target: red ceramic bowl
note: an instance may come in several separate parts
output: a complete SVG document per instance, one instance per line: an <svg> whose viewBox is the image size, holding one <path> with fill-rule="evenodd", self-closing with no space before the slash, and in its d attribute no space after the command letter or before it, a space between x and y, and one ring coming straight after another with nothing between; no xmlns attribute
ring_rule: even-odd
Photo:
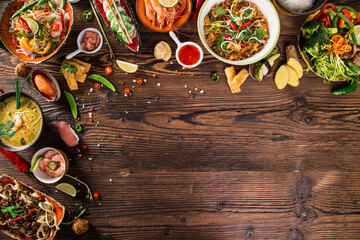
<svg viewBox="0 0 360 240"><path fill-rule="evenodd" d="M187 21L191 14L192 6L192 1L190 0L186 0L187 4L182 16L178 19L176 21L173 28L169 27L161 28L154 26L150 24L148 19L145 14L145 5L144 0L137 0L136 5L136 9L137 15L142 23L151 30L159 32L167 32L175 30L181 27Z"/></svg>
<svg viewBox="0 0 360 240"><path fill-rule="evenodd" d="M65 37L59 45L51 54L41 57L36 57L32 59L31 57L24 54L18 53L16 52L16 48L12 42L11 38L11 34L9 30L10 24L10 19L14 12L16 12L16 8L21 8L26 0L12 0L5 9L2 16L0 24L0 39L8 50L20 60L24 62L29 63L38 64L49 59L50 58L59 51L62 46L66 41L72 28L74 16L73 13L73 9L71 5L67 2L64 11L69 14L68 30Z"/></svg>

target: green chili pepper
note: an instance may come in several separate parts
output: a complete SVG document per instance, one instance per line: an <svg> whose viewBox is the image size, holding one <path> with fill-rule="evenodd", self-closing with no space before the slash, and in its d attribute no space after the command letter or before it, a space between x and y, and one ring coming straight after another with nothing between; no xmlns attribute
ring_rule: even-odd
<svg viewBox="0 0 360 240"><path fill-rule="evenodd" d="M340 17L340 19L341 19L349 26L350 30L349 32L351 33L352 31L353 33L354 25L351 21L352 20L350 20L343 14L339 12L336 12L336 15Z"/></svg>
<svg viewBox="0 0 360 240"><path fill-rule="evenodd" d="M336 11L340 12L342 10L340 9L345 9L351 12L356 16L357 16L358 12L352 8L348 6L340 6L336 8Z"/></svg>
<svg viewBox="0 0 360 240"><path fill-rule="evenodd" d="M76 131L78 132L82 132L82 127L78 122L76 125Z"/></svg>
<svg viewBox="0 0 360 240"><path fill-rule="evenodd" d="M40 0L38 3L38 5L42 5L47 1L45 0Z"/></svg>
<svg viewBox="0 0 360 240"><path fill-rule="evenodd" d="M220 78L220 77L218 72L214 72L211 76L211 80L215 82L217 82Z"/></svg>
<svg viewBox="0 0 360 240"><path fill-rule="evenodd" d="M360 68L355 65L350 59L343 59L343 61L345 64L351 71L353 73L356 75L360 75Z"/></svg>
<svg viewBox="0 0 360 240"><path fill-rule="evenodd" d="M337 28L338 27L338 23L339 17L337 16L335 16L332 22L333 28Z"/></svg>
<svg viewBox="0 0 360 240"><path fill-rule="evenodd" d="M50 7L53 11L57 12L57 10L55 4L53 2L49 1L48 3Z"/></svg>
<svg viewBox="0 0 360 240"><path fill-rule="evenodd" d="M84 11L83 12L83 17L86 21L90 21L92 20L94 15L92 11L90 10L86 10Z"/></svg>
<svg viewBox="0 0 360 240"><path fill-rule="evenodd" d="M100 75L96 74L91 74L91 75L87 77L89 78L99 82L103 84L114 92L116 91L116 90L113 84L105 78Z"/></svg>
<svg viewBox="0 0 360 240"><path fill-rule="evenodd" d="M25 5L21 8L15 13L13 15L10 19L10 20L18 16L23 12L27 10L32 7L39 2L38 0L31 3L26 5Z"/></svg>
<svg viewBox="0 0 360 240"><path fill-rule="evenodd" d="M66 91L64 91L66 97L69 103L72 114L75 119L76 119L78 115L78 111L77 107L76 102L72 94Z"/></svg>
<svg viewBox="0 0 360 240"><path fill-rule="evenodd" d="M335 17L335 12L331 10L329 10L329 14L330 20L332 23Z"/></svg>
<svg viewBox="0 0 360 240"><path fill-rule="evenodd" d="M358 88L359 80L357 76L350 76L353 78L353 82L339 88L332 92L333 95L344 95L351 92L355 91Z"/></svg>
<svg viewBox="0 0 360 240"><path fill-rule="evenodd" d="M52 171L56 171L60 166L59 162L55 161L49 161L47 165L48 168ZM52 167L51 165L53 163L57 166Z"/></svg>

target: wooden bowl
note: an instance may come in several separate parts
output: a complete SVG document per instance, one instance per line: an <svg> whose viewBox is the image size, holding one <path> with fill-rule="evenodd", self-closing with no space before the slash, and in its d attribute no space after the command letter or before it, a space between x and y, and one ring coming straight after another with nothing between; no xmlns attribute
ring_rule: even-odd
<svg viewBox="0 0 360 240"><path fill-rule="evenodd" d="M64 11L69 14L68 30L65 37L56 49L50 54L45 56L39 57L34 57L33 59L29 56L16 52L16 46L12 43L11 36L11 32L9 31L10 23L10 19L13 14L16 10L18 8L22 7L25 1L26 0L11 0L3 12L0 24L0 39L8 50L15 56L20 60L26 63L38 64L42 62L47 60L57 53L66 41L72 28L74 18L72 6L67 2Z"/></svg>
<svg viewBox="0 0 360 240"><path fill-rule="evenodd" d="M281 13L291 16L295 16L308 15L320 9L328 0L315 0L314 4L309 10L302 12L293 11L287 8L278 0L272 0L272 1L275 6Z"/></svg>
<svg viewBox="0 0 360 240"><path fill-rule="evenodd" d="M150 25L150 24L145 14L145 5L144 0L137 0L136 5L136 9L137 15L142 23L148 28L154 31L159 32L166 32L173 31L181 27L187 21L191 14L192 6L192 1L190 0L185 0L187 1L187 5L185 9L182 17L177 20L174 24L174 28L172 28L168 26L164 28L154 27L156 26Z"/></svg>

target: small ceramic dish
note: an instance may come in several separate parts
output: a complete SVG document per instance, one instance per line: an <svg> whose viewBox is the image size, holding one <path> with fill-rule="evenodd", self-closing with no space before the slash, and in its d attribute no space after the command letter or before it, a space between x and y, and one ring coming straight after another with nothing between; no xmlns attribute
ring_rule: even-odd
<svg viewBox="0 0 360 240"><path fill-rule="evenodd" d="M309 9L305 11L302 12L296 11L291 10L288 8L278 0L272 0L272 1L275 6L281 13L291 16L296 16L307 15L312 13L320 9L328 0L315 0L313 6ZM300 4L300 1L299 2Z"/></svg>
<svg viewBox="0 0 360 240"><path fill-rule="evenodd" d="M97 52L102 48L103 44L103 37L99 30L98 30L94 28L85 28L85 29L81 31L77 38L77 43L78 49L75 51L71 53L66 56L66 59L70 59L74 57L76 55L80 53L93 54ZM98 34L100 37L100 41L99 45L96 49L92 51L88 51L86 50L81 46L85 33L89 31L94 32Z"/></svg>
<svg viewBox="0 0 360 240"><path fill-rule="evenodd" d="M61 155L65 163L65 167L64 171L61 176L57 177L53 177L47 174L47 173L40 170L40 167L36 168L33 172L33 173L37 180L38 180L43 183L48 184L52 184L57 182L63 178L67 172L69 168L69 160L66 154L62 151L61 150L50 147L46 147L37 151L32 158L31 162L31 166L32 166L37 157L43 155L47 152L51 150L56 152Z"/></svg>
<svg viewBox="0 0 360 240"><path fill-rule="evenodd" d="M203 52L200 46L194 42L189 41L187 42L180 42L173 31L170 31L169 33L170 37L174 40L177 45L176 56L177 62L184 67L189 68L193 68L197 66L202 62L203 58ZM187 65L180 60L179 56L179 52L182 48L183 47L188 45L190 45L195 47L199 51L200 57L199 55L199 60L195 63L191 65Z"/></svg>

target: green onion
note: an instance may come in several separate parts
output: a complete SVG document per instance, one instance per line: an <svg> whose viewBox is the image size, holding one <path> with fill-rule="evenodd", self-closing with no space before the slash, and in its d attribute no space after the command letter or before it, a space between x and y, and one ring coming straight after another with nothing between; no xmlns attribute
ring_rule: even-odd
<svg viewBox="0 0 360 240"><path fill-rule="evenodd" d="M30 76L30 72L20 87L19 84L19 75L17 71L17 78L14 88L16 99L16 109L18 110L20 107L20 101L21 95L23 88L23 87L25 83L29 78Z"/></svg>
<svg viewBox="0 0 360 240"><path fill-rule="evenodd" d="M116 90L113 84L110 82L105 78L100 75L96 74L91 74L91 75L87 77L89 78L99 82L103 84L114 92L116 91Z"/></svg>
<svg viewBox="0 0 360 240"><path fill-rule="evenodd" d="M66 97L69 103L72 114L75 119L76 119L78 115L78 111L77 107L76 102L72 94L66 91L64 91Z"/></svg>
<svg viewBox="0 0 360 240"><path fill-rule="evenodd" d="M77 181L82 184L86 186L87 190L87 197L92 201L93 201L93 197L90 189L87 184L81 181L75 177L71 176L72 175L65 174L66 176L72 178L72 179Z"/></svg>

